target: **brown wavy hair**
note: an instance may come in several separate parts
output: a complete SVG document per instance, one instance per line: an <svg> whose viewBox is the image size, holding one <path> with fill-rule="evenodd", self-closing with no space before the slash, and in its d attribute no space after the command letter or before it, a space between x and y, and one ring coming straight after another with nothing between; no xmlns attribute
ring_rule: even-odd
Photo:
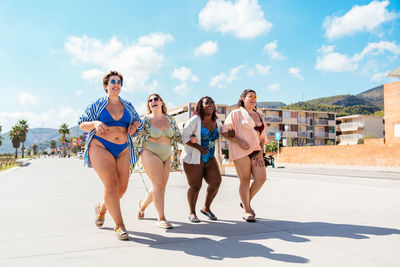
<svg viewBox="0 0 400 267"><path fill-rule="evenodd" d="M147 114L151 114L152 112L150 108L149 101L149 99L153 96L155 96L159 98L159 101L163 102L162 103L162 112L163 114L167 114L167 108L165 103L159 94L154 93L150 95L149 96L147 100Z"/></svg>
<svg viewBox="0 0 400 267"><path fill-rule="evenodd" d="M254 90L250 89L245 89L242 93L238 102L236 106L238 108L243 107L244 109L244 99L249 93L253 93L256 94L256 92ZM253 110L257 112L257 105L256 105Z"/></svg>
<svg viewBox="0 0 400 267"><path fill-rule="evenodd" d="M217 111L216 106L214 101L211 97L207 96L204 96L199 100L195 109L193 115L197 115L201 117L202 121L204 118L204 113L203 100L205 99L209 99L214 102L215 108L212 114L212 120L214 121L218 118L217 113Z"/></svg>
<svg viewBox="0 0 400 267"><path fill-rule="evenodd" d="M104 74L103 81L103 85L105 92L107 92L106 85L107 87L110 77L114 75L119 76L119 77L121 80L121 88L123 84L123 78L122 74L119 73L119 72L112 70L110 71L105 76Z"/></svg>

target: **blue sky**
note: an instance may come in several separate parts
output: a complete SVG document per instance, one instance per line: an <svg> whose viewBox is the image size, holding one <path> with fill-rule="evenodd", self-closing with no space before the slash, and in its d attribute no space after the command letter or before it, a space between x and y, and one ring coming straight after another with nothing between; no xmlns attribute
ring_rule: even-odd
<svg viewBox="0 0 400 267"><path fill-rule="evenodd" d="M260 101L281 101L288 104L303 100L340 94L355 94L393 80L383 77L390 71L400 65L400 1L297 1L293 0L267 1L244 0L232 1L173 0L168 1L106 1L0 1L0 74L1 80L0 123L5 133L20 119L26 119L32 128L41 126L55 128L64 122L74 127L80 114L92 100L104 95L101 83L101 76L110 69L116 69L124 75L125 84L121 96L131 101L139 112L144 112L147 96L152 92L160 93L170 108L191 101L195 102L204 95L209 95L218 103L235 104L242 90L248 88L256 90Z"/></svg>

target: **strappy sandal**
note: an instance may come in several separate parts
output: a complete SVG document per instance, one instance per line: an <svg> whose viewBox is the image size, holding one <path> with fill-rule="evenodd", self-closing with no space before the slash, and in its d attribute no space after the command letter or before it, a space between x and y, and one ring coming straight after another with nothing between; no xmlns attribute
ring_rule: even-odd
<svg viewBox="0 0 400 267"><path fill-rule="evenodd" d="M250 211L250 213L255 217L256 216L255 212L252 208ZM240 203L240 207L243 209L244 209L243 205L244 204Z"/></svg>
<svg viewBox="0 0 400 267"><path fill-rule="evenodd" d="M96 203L95 210L95 225L99 228L103 226L105 219L105 214L101 215L101 203L100 201L97 205Z"/></svg>
<svg viewBox="0 0 400 267"><path fill-rule="evenodd" d="M256 222L256 220L254 216L249 213L247 213L243 216L243 220L245 220L247 222Z"/></svg>
<svg viewBox="0 0 400 267"><path fill-rule="evenodd" d="M195 223L200 223L200 219L194 214L190 214L188 218L190 222Z"/></svg>
<svg viewBox="0 0 400 267"><path fill-rule="evenodd" d="M169 221L163 220L159 221L155 224L160 228L165 229L171 229L173 228L172 224Z"/></svg>
<svg viewBox="0 0 400 267"><path fill-rule="evenodd" d="M127 240L129 239L129 235L124 226L120 225L119 225L114 228L114 233L117 239L120 240Z"/></svg>
<svg viewBox="0 0 400 267"><path fill-rule="evenodd" d="M139 200L137 207L137 218L139 219L143 219L144 217L144 211L142 209L141 204L142 200Z"/></svg>
<svg viewBox="0 0 400 267"><path fill-rule="evenodd" d="M217 220L217 217L211 212L212 211L208 212L204 210L200 210L201 213L206 216L211 220Z"/></svg>

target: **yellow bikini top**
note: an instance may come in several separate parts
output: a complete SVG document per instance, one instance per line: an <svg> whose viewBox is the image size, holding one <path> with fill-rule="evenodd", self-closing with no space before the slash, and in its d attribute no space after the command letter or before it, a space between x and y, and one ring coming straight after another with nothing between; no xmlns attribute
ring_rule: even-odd
<svg viewBox="0 0 400 267"><path fill-rule="evenodd" d="M162 130L157 128L151 127L150 132L150 137L156 139L160 138L162 136L166 136L168 138L172 138L173 134L173 131L171 127L165 130Z"/></svg>

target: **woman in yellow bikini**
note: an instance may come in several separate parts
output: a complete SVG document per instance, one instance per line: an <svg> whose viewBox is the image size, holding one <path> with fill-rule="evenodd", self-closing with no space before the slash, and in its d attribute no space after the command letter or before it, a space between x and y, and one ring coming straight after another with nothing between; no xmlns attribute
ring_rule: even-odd
<svg viewBox="0 0 400 267"><path fill-rule="evenodd" d="M181 134L173 117L168 115L166 106L161 97L157 94L152 94L148 97L147 104L147 109L148 115L143 118L143 130L138 136L135 143L137 158L141 157L141 161L145 171L152 183L153 187L146 196L144 200L140 200L138 204L138 211L137 215L140 220L144 217L144 212L148 205L153 201L158 215L158 221L156 225L161 228L166 229L172 228L172 224L166 220L164 212L164 202L165 190L169 176L170 170L179 170L179 159L178 142L181 142Z"/></svg>

